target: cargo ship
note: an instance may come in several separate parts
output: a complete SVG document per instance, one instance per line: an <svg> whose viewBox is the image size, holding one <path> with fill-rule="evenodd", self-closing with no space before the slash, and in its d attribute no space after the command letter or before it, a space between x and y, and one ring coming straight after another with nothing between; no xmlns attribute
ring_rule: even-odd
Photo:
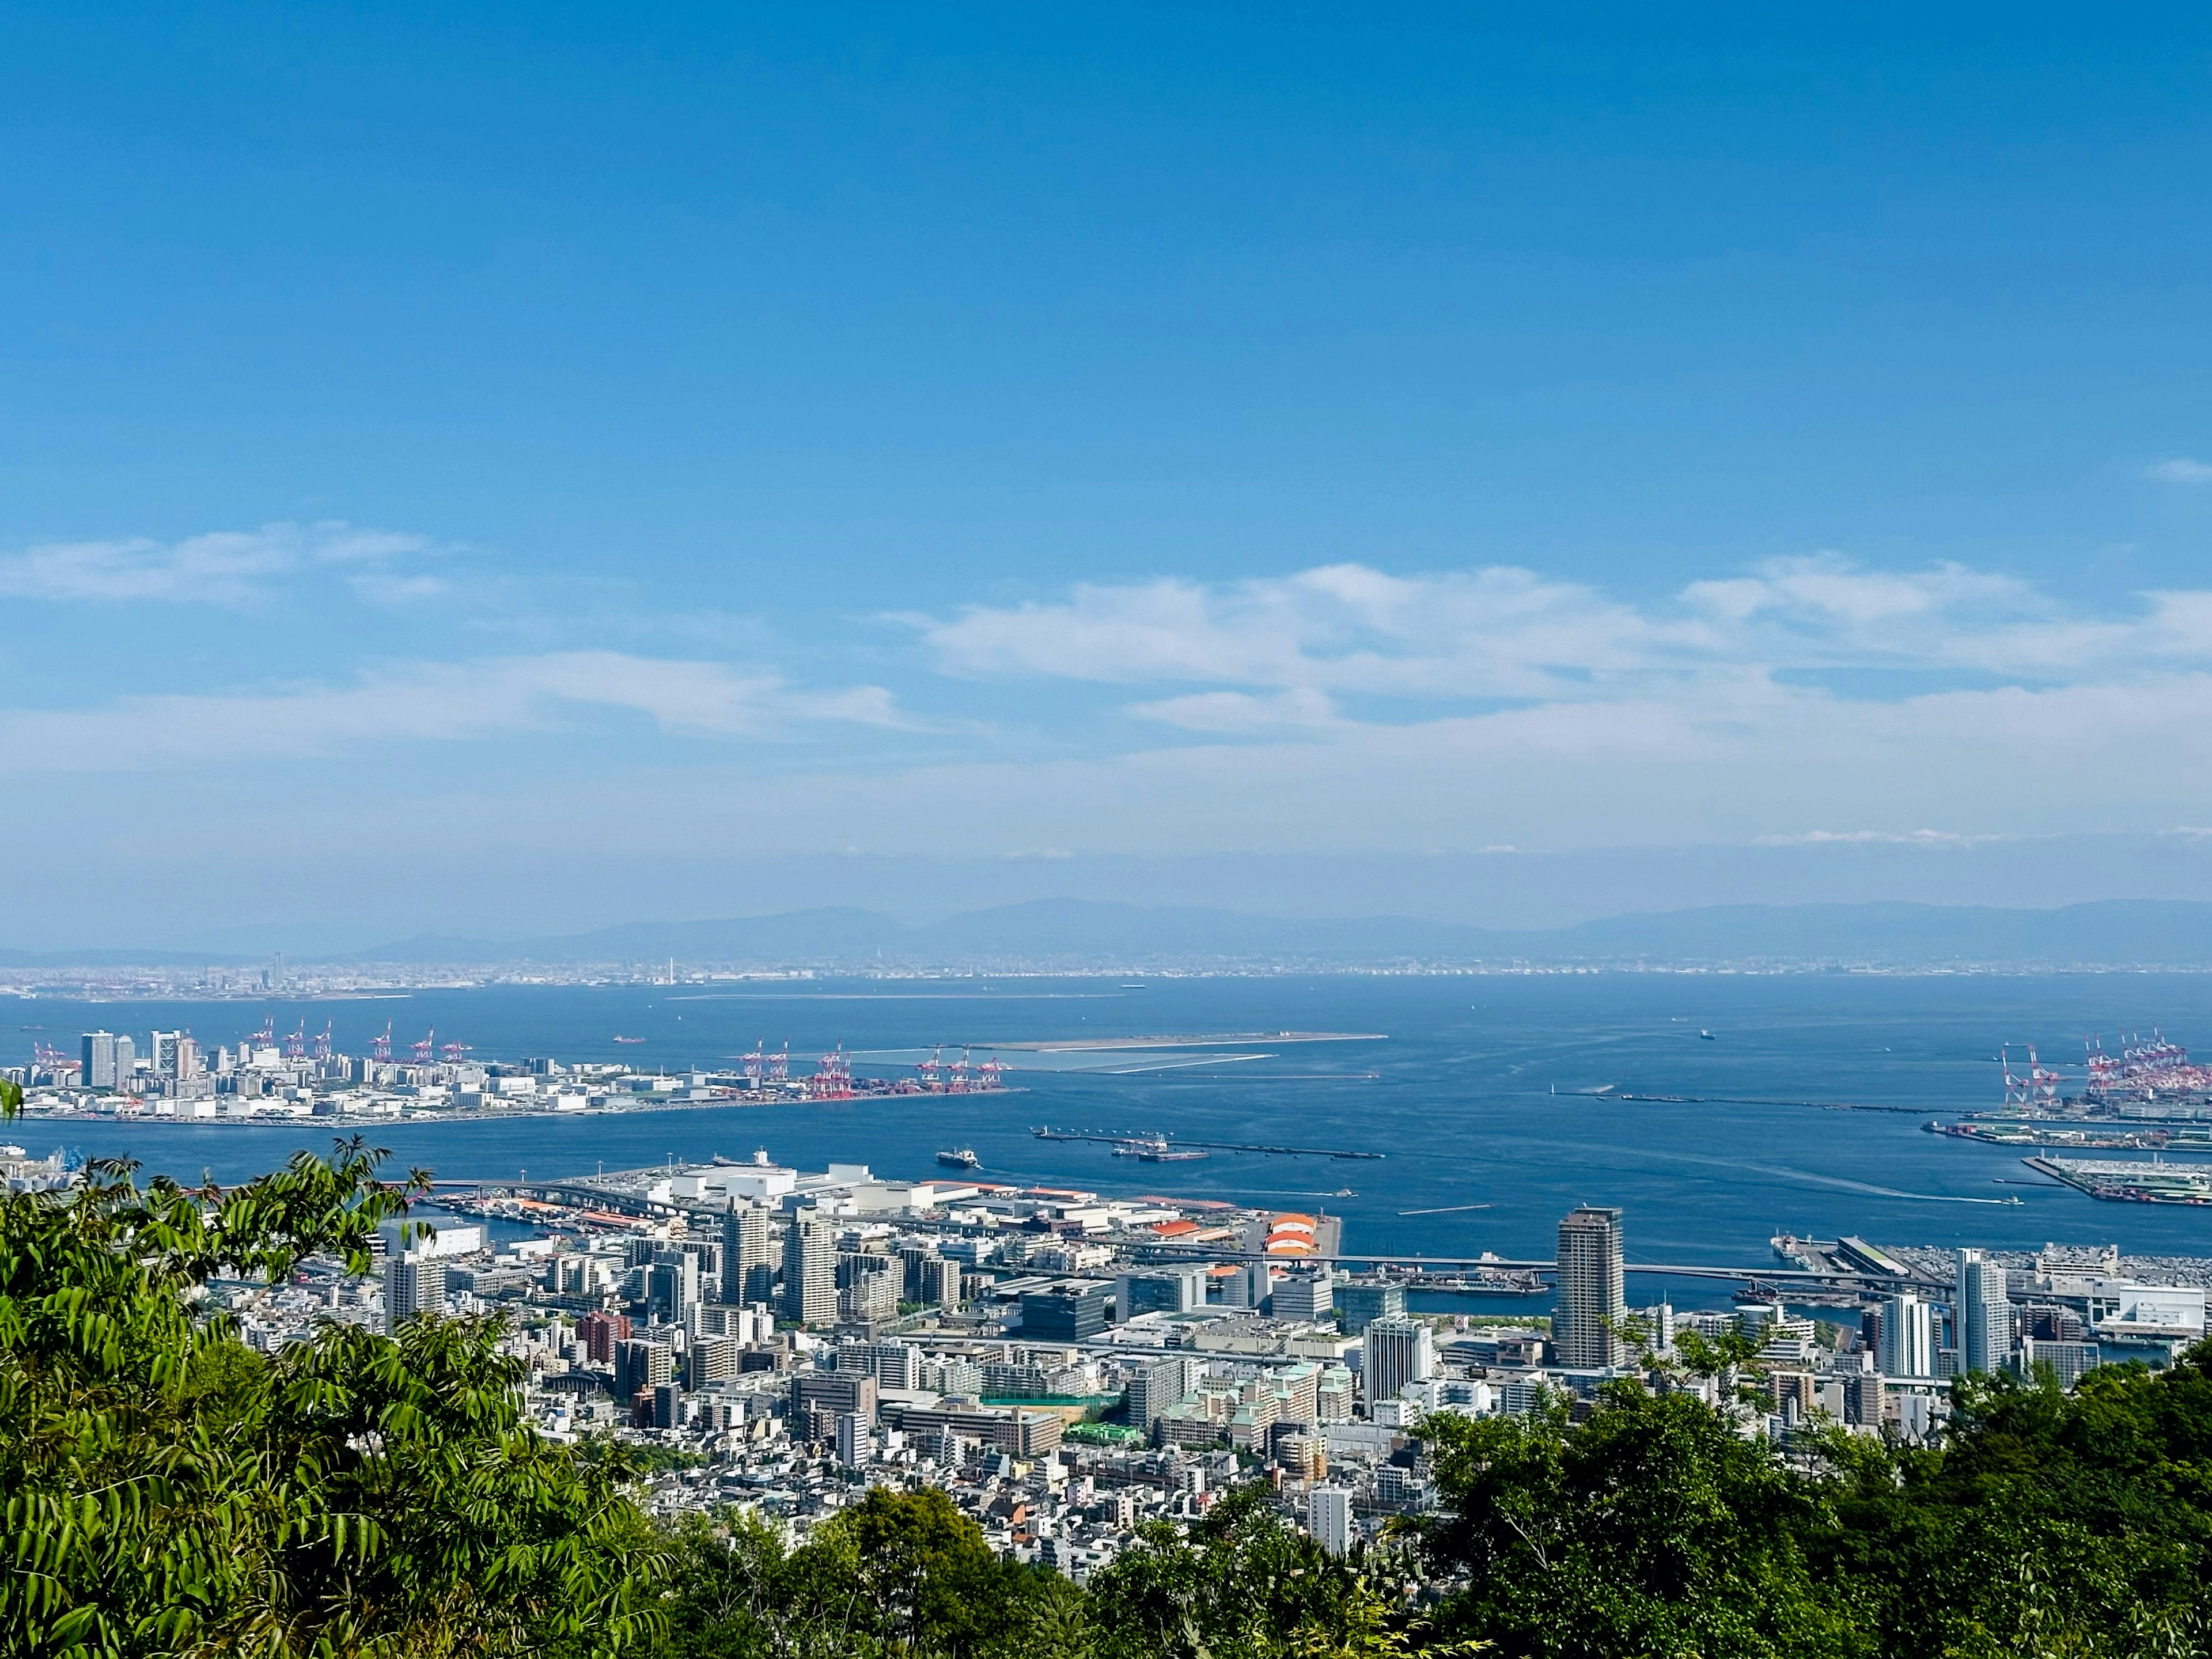
<svg viewBox="0 0 2212 1659"><path fill-rule="evenodd" d="M935 1154L937 1163L949 1167L970 1170L981 1168L980 1158L970 1147L939 1152Z"/></svg>
<svg viewBox="0 0 2212 1659"><path fill-rule="evenodd" d="M1162 1163L1202 1160L1210 1156L1205 1150L1174 1148L1164 1136L1154 1135L1133 1139L1121 1142L1114 1147L1114 1156L1133 1158L1150 1163Z"/></svg>

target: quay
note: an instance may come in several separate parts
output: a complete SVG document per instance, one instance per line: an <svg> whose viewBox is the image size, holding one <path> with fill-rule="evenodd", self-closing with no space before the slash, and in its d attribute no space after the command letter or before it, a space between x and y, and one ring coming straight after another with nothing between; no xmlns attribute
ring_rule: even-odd
<svg viewBox="0 0 2212 1659"><path fill-rule="evenodd" d="M1172 1147L1255 1152L1275 1155L1323 1157L1340 1160L1381 1160L1387 1155L1373 1152L1270 1145L1180 1139L1161 1135L1128 1132L1118 1133L1066 1130L1043 1127L1031 1131L1037 1138L1052 1141L1080 1141L1117 1144L1139 1139L1162 1139Z"/></svg>

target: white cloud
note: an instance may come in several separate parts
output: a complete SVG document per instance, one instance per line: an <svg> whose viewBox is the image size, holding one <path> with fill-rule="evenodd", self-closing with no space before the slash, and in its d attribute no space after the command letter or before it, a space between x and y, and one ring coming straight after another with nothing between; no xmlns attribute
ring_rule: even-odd
<svg viewBox="0 0 2212 1659"><path fill-rule="evenodd" d="M2010 839L1999 834L1965 834L1923 829L1903 832L1868 830L1838 831L1816 830L1792 835L1772 835L1758 837L1758 844L1773 846L1805 846L1869 844L1915 846L1930 848L1967 848Z"/></svg>
<svg viewBox="0 0 2212 1659"><path fill-rule="evenodd" d="M255 692L141 696L90 711L15 711L0 715L0 769L58 771L141 771L186 764L296 760L335 755L373 745L465 741L551 728L579 711L616 711L643 715L666 731L720 737L764 734L804 720L896 724L890 694L873 686L825 694L793 690L776 674L742 674L717 663L653 659L601 651L580 651L444 665L410 664L375 671L343 686L313 684Z"/></svg>
<svg viewBox="0 0 2212 1659"><path fill-rule="evenodd" d="M1133 715L1195 732L1229 734L1330 727L1342 724L1328 696L1310 688L1294 688L1267 697L1235 691L1206 692L1131 706L1127 712Z"/></svg>
<svg viewBox="0 0 2212 1659"><path fill-rule="evenodd" d="M0 596L61 602L163 602L236 608L254 605L269 598L275 579L305 568L330 565L355 571L356 586L387 580L381 568L396 560L432 550L427 538L325 521L313 524L272 523L255 531L213 532L167 543L143 538L41 544L20 554L0 556Z"/></svg>
<svg viewBox="0 0 2212 1659"><path fill-rule="evenodd" d="M1737 577L1692 583L1669 597L1638 605L1512 566L1401 578L1352 564L1213 586L1175 579L1127 586L1081 586L1061 601L967 609L946 618L910 618L947 672L974 678L1024 676L1133 685L1189 686L1191 692L1133 706L1134 715L1200 731L1257 731L1358 720L1360 698L1413 700L1395 718L1419 721L1455 701L1607 702L1632 694L1692 700L1741 696L1748 683L1846 669L1980 676L2035 685L2212 659L2212 591L2143 593L2123 614L2083 617L2021 580L1948 562L1915 571L1872 571L1833 555L1771 560Z"/></svg>
<svg viewBox="0 0 2212 1659"><path fill-rule="evenodd" d="M2145 469L2146 476L2159 481L2191 484L2212 483L2212 465L2191 459L2176 457L2154 463Z"/></svg>

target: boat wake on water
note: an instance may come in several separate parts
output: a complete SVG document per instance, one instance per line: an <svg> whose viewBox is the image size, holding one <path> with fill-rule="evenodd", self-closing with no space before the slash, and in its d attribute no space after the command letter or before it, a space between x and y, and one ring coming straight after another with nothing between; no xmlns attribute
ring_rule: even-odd
<svg viewBox="0 0 2212 1659"><path fill-rule="evenodd" d="M1784 1166L1775 1166L1732 1160L1701 1158L1683 1154L1674 1154L1680 1160L1735 1169L1834 1188L1914 1201L1939 1202L1980 1205L2005 1205L2016 1201L2008 1198L1919 1194L1839 1177L1825 1176Z"/></svg>

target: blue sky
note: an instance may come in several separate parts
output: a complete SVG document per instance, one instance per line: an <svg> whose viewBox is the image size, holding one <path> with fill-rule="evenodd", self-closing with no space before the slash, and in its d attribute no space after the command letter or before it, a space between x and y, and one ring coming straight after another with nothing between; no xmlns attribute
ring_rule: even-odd
<svg viewBox="0 0 2212 1659"><path fill-rule="evenodd" d="M1736 896L1747 860L1774 873L1760 896L2058 896L2202 889L2212 727L2212 333L2206 328L2212 26L2191 10L1768 13L1415 9L1377 21L1301 8L602 9L210 7L20 12L1 23L0 747L14 796L0 854L27 882L6 943L143 941L246 924L559 927L849 897L915 910L1054 889L1188 898L1235 866L1239 902L1275 908L1421 908L1404 859L1456 860L1448 910L1502 921Z"/></svg>

